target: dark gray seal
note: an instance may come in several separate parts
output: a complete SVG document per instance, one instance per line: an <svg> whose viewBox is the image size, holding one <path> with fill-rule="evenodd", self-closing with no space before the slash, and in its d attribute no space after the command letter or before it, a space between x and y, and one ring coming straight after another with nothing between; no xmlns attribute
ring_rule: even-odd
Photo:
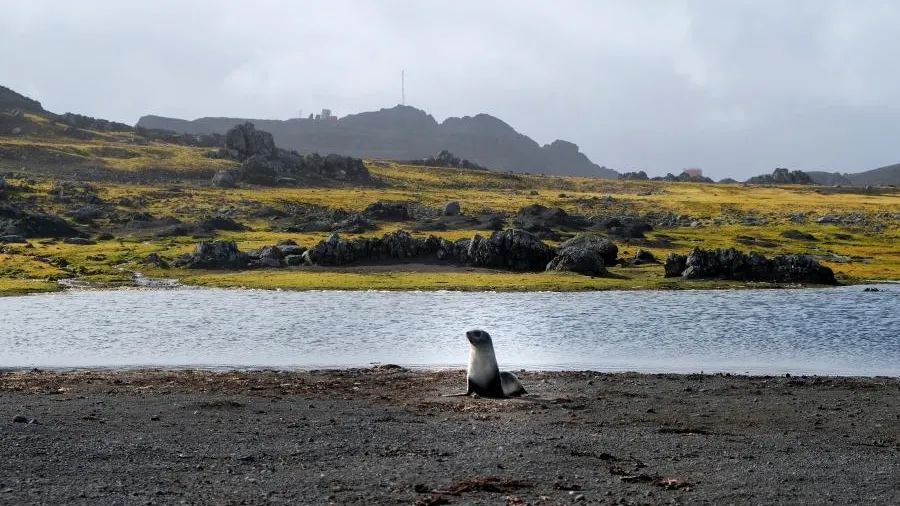
<svg viewBox="0 0 900 506"><path fill-rule="evenodd" d="M520 381L513 373L499 370L490 334L483 330L471 330L465 333L470 345L470 351L467 372L467 392L453 395L454 396L464 396L474 394L484 397L499 398L517 397L527 393Z"/></svg>

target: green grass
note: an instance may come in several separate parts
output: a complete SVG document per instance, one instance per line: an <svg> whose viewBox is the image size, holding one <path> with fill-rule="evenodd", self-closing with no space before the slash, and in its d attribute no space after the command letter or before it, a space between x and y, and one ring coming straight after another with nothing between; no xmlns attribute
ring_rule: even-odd
<svg viewBox="0 0 900 506"><path fill-rule="evenodd" d="M308 247L325 238L328 233L296 234L270 231L268 221L250 218L251 210L263 204L282 209L287 203L307 203L358 211L375 201L413 201L429 207L441 207L449 200L458 200L467 215L486 208L511 213L530 203L558 206L572 213L608 216L665 211L689 216L702 226L658 229L648 234L650 240L666 235L673 241L668 247L647 247L661 260L670 252L685 253L693 247L757 250L767 255L798 253L820 255L842 280L900 279L900 221L883 215L900 215L900 191L889 189L863 192L835 191L820 187L640 182L420 167L379 162L367 164L381 186L341 186L330 188L271 188L247 186L225 190L203 184L147 185L91 183L105 202L116 203L124 197L145 203L135 208L115 204L119 213L146 211L158 217L172 216L191 223L226 206L234 209L239 221L251 227L245 232L219 232L218 239L234 239L243 251L290 238ZM742 287L741 283L687 282L663 278L660 265L631 269L612 268L610 277L596 278L560 273L524 274L458 270L413 272L406 269L384 272L297 269L220 272L148 269L138 261L152 251L170 259L192 250L198 241L190 237L146 238L135 232L124 232L116 239L88 246L62 244L3 245L0 251L0 292L9 293L56 288L56 279L74 276L111 284L127 282L133 269L201 285L296 289L489 290L590 290L645 288ZM139 145L131 142L129 133L100 133L87 142L60 137L57 124L40 123L38 133L28 138L0 138L0 144L30 146L84 157L116 170L131 171L162 167L185 172L214 169L235 163L205 158L206 149L161 144ZM34 206L59 215L72 208L46 194L55 181L38 176L27 191L15 193L15 198L30 199ZM821 225L811 221L823 214L861 213L869 218L869 225ZM786 239L780 234L789 228L812 234L819 240L811 242ZM377 236L396 229L410 229L413 223L383 223L381 229L364 235ZM458 230L434 234L453 240L490 231ZM739 236L748 236L774 243L771 247L749 246L736 241ZM766 226L745 225L740 217L749 214L768 221ZM639 246L619 242L620 256L630 257ZM64 258L70 266L66 269L57 268L42 258ZM790 221L791 213L806 212L811 220L801 224ZM9 178L9 184L24 185L21 179ZM851 239L837 239L839 234L851 234ZM115 225L100 221L102 227Z"/></svg>

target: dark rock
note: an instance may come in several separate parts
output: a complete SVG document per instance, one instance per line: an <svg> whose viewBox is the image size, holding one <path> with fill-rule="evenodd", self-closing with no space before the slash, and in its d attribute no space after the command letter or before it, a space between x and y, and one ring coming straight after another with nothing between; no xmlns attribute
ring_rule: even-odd
<svg viewBox="0 0 900 506"><path fill-rule="evenodd" d="M608 273L603 257L599 251L591 248L574 247L560 249L559 253L546 266L546 271L568 271L593 276L600 276Z"/></svg>
<svg viewBox="0 0 900 506"><path fill-rule="evenodd" d="M337 222L330 226L331 231L343 233L353 233L355 234L377 229L377 225L371 220L363 216L354 213L345 219Z"/></svg>
<svg viewBox="0 0 900 506"><path fill-rule="evenodd" d="M247 254L250 260L250 266L275 267L281 267L284 254L278 246L265 246L257 250L248 251Z"/></svg>
<svg viewBox="0 0 900 506"><path fill-rule="evenodd" d="M97 235L96 240L101 241L105 241L114 239L115 237L114 235L108 232L104 232Z"/></svg>
<svg viewBox="0 0 900 506"><path fill-rule="evenodd" d="M212 184L217 187L224 188L231 188L236 187L240 174L238 171L227 169L221 169L215 173L212 179Z"/></svg>
<svg viewBox="0 0 900 506"><path fill-rule="evenodd" d="M451 201L446 203L441 213L445 216L457 216L461 214L461 207L459 201Z"/></svg>
<svg viewBox="0 0 900 506"><path fill-rule="evenodd" d="M193 253L184 255L174 261L174 266L193 268L216 269L239 269L247 266L249 259L248 255L240 251L234 241L203 241L198 244Z"/></svg>
<svg viewBox="0 0 900 506"><path fill-rule="evenodd" d="M164 259L156 252L152 252L140 260L140 264L153 265L164 268L169 268L169 263Z"/></svg>
<svg viewBox="0 0 900 506"><path fill-rule="evenodd" d="M790 229L792 230L787 230L781 233L781 236L787 238L797 240L813 241L817 241L817 239L814 235L796 230Z"/></svg>
<svg viewBox="0 0 900 506"><path fill-rule="evenodd" d="M240 168L240 176L241 180L251 183L267 185L275 185L279 167L277 163L269 159L262 155L253 155L243 161Z"/></svg>
<svg viewBox="0 0 900 506"><path fill-rule="evenodd" d="M852 240L853 236L849 234L839 233L834 233L836 234L832 234L832 237L839 240Z"/></svg>
<svg viewBox="0 0 900 506"><path fill-rule="evenodd" d="M772 248L778 246L777 242L756 238L755 237L739 235L735 237L735 242L743 244L765 248Z"/></svg>
<svg viewBox="0 0 900 506"><path fill-rule="evenodd" d="M560 237L552 229L559 229L570 231L582 230L589 224L583 216L577 215L571 215L561 208L551 208L538 204L531 204L520 209L513 219L514 227L530 232L540 237L557 241Z"/></svg>
<svg viewBox="0 0 900 506"><path fill-rule="evenodd" d="M81 237L68 237L64 239L64 243L68 244L79 245L91 245L96 244L96 241Z"/></svg>
<svg viewBox="0 0 900 506"><path fill-rule="evenodd" d="M5 190L8 186L7 182L6 181L3 177L4 176L0 176L0 190Z"/></svg>
<svg viewBox="0 0 900 506"><path fill-rule="evenodd" d="M29 419L26 417L22 415L17 415L12 418L13 423L28 423Z"/></svg>
<svg viewBox="0 0 900 506"><path fill-rule="evenodd" d="M363 212L363 215L374 220L401 222L411 220L410 212L406 203L400 202L379 202L370 203Z"/></svg>
<svg viewBox="0 0 900 506"><path fill-rule="evenodd" d="M609 239L592 234L586 233L582 233L560 244L560 252L569 249L579 249L595 251L602 258L605 265L613 265L618 255L618 247Z"/></svg>
<svg viewBox="0 0 900 506"><path fill-rule="evenodd" d="M882 291L878 288L874 287L867 287L865 288L864 288L863 292L878 292Z"/></svg>
<svg viewBox="0 0 900 506"><path fill-rule="evenodd" d="M669 253L666 258L664 265L665 277L680 277L685 269L688 256L674 253Z"/></svg>
<svg viewBox="0 0 900 506"><path fill-rule="evenodd" d="M26 212L12 205L0 205L0 235L19 235L26 238L37 237L68 237L81 236L80 232L63 219L52 215Z"/></svg>
<svg viewBox="0 0 900 506"><path fill-rule="evenodd" d="M76 210L72 216L74 221L85 224L90 223L94 220L103 216L103 209L95 205L86 205Z"/></svg>
<svg viewBox="0 0 900 506"><path fill-rule="evenodd" d="M745 182L752 184L814 184L813 179L805 172L798 170L791 171L785 168L776 168L771 175L761 175L750 178Z"/></svg>
<svg viewBox="0 0 900 506"><path fill-rule="evenodd" d="M357 238L350 240L341 239L338 234L332 234L325 240L321 241L303 254L305 263L313 265L336 266L358 263L388 262L420 260L438 260L453 262L465 259L456 244L433 236L426 238L414 238L407 232L401 230L385 234L379 238Z"/></svg>
<svg viewBox="0 0 900 506"><path fill-rule="evenodd" d="M25 238L19 235L10 234L8 235L4 235L0 236L0 243L26 243L27 241Z"/></svg>
<svg viewBox="0 0 900 506"><path fill-rule="evenodd" d="M246 227L227 216L220 214L206 217L197 223L197 227L208 230L242 231L246 229Z"/></svg>
<svg viewBox="0 0 900 506"><path fill-rule="evenodd" d="M542 242L537 236L521 229L508 229L495 232L489 237L484 238L477 234L469 242L467 254L468 260L473 266L516 271L543 271L556 254L556 250Z"/></svg>
<svg viewBox="0 0 900 506"><path fill-rule="evenodd" d="M225 149L235 157L240 160L245 160L255 156L259 156L263 159L268 159L273 158L276 153L276 149L274 138L271 133L263 131L257 130L253 124L249 122L237 125L228 130L225 135Z"/></svg>
<svg viewBox="0 0 900 506"><path fill-rule="evenodd" d="M292 254L284 257L284 264L287 266L299 266L304 264L304 258L302 254L296 255Z"/></svg>
<svg viewBox="0 0 900 506"><path fill-rule="evenodd" d="M642 249L638 249L635 254L631 264L635 265L639 265L653 263L660 263L653 254L653 253L647 250Z"/></svg>
<svg viewBox="0 0 900 506"><path fill-rule="evenodd" d="M475 170L485 170L485 168L475 163L455 156L449 151L445 149L434 155L422 161L423 166L436 167L461 168Z"/></svg>
<svg viewBox="0 0 900 506"><path fill-rule="evenodd" d="M780 255L769 259L758 253L752 251L749 255L732 248L726 249L706 250L695 247L688 255L685 268L681 275L685 279L699 279L714 278L744 281L753 281L787 283L804 283L828 285L838 284L831 269L821 265L809 255Z"/></svg>

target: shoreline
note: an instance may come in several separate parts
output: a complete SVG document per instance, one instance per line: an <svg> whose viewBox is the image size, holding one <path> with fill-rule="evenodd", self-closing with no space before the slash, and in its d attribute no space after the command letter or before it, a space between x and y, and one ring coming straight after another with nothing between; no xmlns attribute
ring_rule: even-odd
<svg viewBox="0 0 900 506"><path fill-rule="evenodd" d="M0 372L0 412L6 413L0 456L5 463L0 498L11 503L159 503L196 502L266 504L746 504L895 504L900 497L895 465L900 454L900 378L767 377L578 372L525 372L518 375L530 393L522 399L500 400L441 396L464 388L464 370L422 372L384 365L354 370L208 372L167 370L107 373Z"/></svg>
<svg viewBox="0 0 900 506"><path fill-rule="evenodd" d="M874 285L900 285L900 279L843 279L837 286L736 281L728 280L697 280L687 281L673 279L654 285L640 285L628 286L628 282L610 286L575 286L562 284L546 286L527 284L516 286L437 286L433 285L419 286L390 286L384 287L348 286L335 283L311 287L286 286L282 284L263 284L252 285L223 282L206 282L202 279L193 283L186 281L191 276L177 277L147 276L136 271L131 280L109 281L98 281L82 278L65 278L54 281L35 279L22 279L7 291L0 285L0 297L56 293L76 291L130 289L147 290L211 289L285 291L303 292L308 291L346 291L375 292L390 291L407 292L411 291L434 292L448 291L453 292L502 292L515 293L534 292L567 293L614 291L768 290L837 288L851 286ZM41 284L39 288L29 288L28 284ZM214 274L229 274L229 270ZM239 274L246 271L237 271L232 274ZM455 270L446 272L456 274ZM376 270L367 273L374 274Z"/></svg>

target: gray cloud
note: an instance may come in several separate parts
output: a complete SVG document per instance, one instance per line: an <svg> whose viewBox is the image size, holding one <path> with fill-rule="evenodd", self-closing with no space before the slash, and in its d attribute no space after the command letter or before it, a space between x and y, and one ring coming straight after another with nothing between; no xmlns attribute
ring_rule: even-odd
<svg viewBox="0 0 900 506"><path fill-rule="evenodd" d="M222 116L286 118L328 107L340 115L391 106L400 101L399 70L407 70L407 103L424 109L439 119L487 111L543 144L558 138L574 141L596 162L620 170L644 169L655 175L695 165L714 177L743 178L781 166L854 172L898 161L895 128L900 107L900 73L894 63L900 5L890 0L708 0L538 1L368 0L219 2L159 1L155 2L0 0L0 83L38 99L50 110L76 112L133 123L144 113L181 117Z"/></svg>

